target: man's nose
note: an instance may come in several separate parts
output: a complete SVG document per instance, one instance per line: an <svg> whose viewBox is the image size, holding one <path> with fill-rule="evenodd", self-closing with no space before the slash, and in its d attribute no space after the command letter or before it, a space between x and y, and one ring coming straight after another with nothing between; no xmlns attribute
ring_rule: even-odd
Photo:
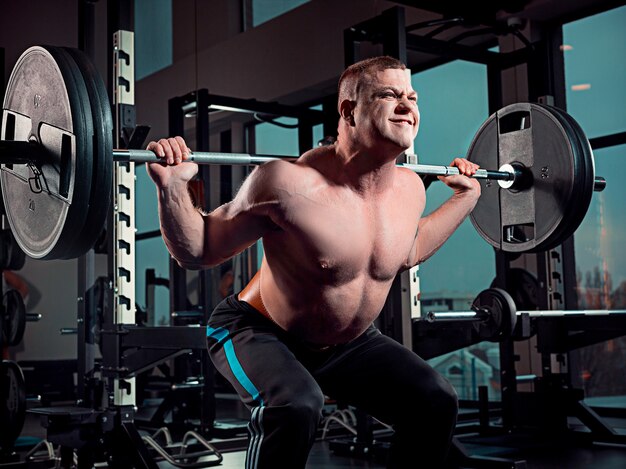
<svg viewBox="0 0 626 469"><path fill-rule="evenodd" d="M400 113L405 114L412 112L415 106L415 104L405 96L403 96L398 100L398 104L396 108L396 111Z"/></svg>

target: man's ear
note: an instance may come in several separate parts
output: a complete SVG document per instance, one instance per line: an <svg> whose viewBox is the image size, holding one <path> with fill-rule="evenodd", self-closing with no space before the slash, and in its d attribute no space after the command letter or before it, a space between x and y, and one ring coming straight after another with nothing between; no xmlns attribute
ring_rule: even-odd
<svg viewBox="0 0 626 469"><path fill-rule="evenodd" d="M339 111L341 118L345 120L350 125L354 125L354 109L357 103L348 99L344 99L339 106Z"/></svg>

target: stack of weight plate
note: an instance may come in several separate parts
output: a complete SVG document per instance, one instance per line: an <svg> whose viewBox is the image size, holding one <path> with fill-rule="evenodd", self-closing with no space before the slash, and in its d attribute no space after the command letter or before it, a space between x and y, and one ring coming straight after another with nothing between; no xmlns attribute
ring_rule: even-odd
<svg viewBox="0 0 626 469"><path fill-rule="evenodd" d="M8 347L18 345L22 340L25 331L26 319L26 309L22 296L17 290L11 289L3 295L0 310L0 351L3 359L0 365L0 454L10 454L14 444L21 432L24 422L26 410L25 384L22 371L16 362L4 359L8 354ZM1 230L0 235L0 272L18 270L22 268L25 261L25 257L9 230Z"/></svg>

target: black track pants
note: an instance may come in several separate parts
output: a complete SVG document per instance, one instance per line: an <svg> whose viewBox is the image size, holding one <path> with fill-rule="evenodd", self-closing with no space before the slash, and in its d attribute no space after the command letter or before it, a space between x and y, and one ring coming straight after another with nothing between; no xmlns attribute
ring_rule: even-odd
<svg viewBox="0 0 626 469"><path fill-rule="evenodd" d="M354 406L385 423L393 425L395 431L388 462L388 468L436 468L443 464L456 421L458 405L455 391L447 381L414 353L390 338L383 335L373 326L352 342L320 351L294 339L247 303L238 301L233 294L218 305L209 320L207 335L209 354L215 366L232 384L242 400L252 411L249 427L250 438L245 469L304 468L319 424L325 395Z"/></svg>

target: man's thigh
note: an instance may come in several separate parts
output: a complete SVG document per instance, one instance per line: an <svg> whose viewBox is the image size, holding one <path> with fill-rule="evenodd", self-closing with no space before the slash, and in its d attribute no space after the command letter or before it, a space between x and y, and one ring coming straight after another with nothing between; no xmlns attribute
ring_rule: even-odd
<svg viewBox="0 0 626 469"><path fill-rule="evenodd" d="M207 341L210 358L219 372L230 382L245 404L251 407L262 405L280 405L290 402L293 395L309 393L315 388L319 392L319 387L311 375L297 359L292 351L277 337L282 333L279 328L253 309L244 307L231 301L230 305L223 303L217 307L207 326Z"/></svg>
<svg viewBox="0 0 626 469"><path fill-rule="evenodd" d="M379 419L388 423L394 423L404 416L407 409L427 405L429 401L436 400L443 391L450 392L451 388L448 382L427 363L413 352L392 339L380 333L377 329L371 328L362 336L349 345L334 358L317 371L314 375L327 395L360 408Z"/></svg>

